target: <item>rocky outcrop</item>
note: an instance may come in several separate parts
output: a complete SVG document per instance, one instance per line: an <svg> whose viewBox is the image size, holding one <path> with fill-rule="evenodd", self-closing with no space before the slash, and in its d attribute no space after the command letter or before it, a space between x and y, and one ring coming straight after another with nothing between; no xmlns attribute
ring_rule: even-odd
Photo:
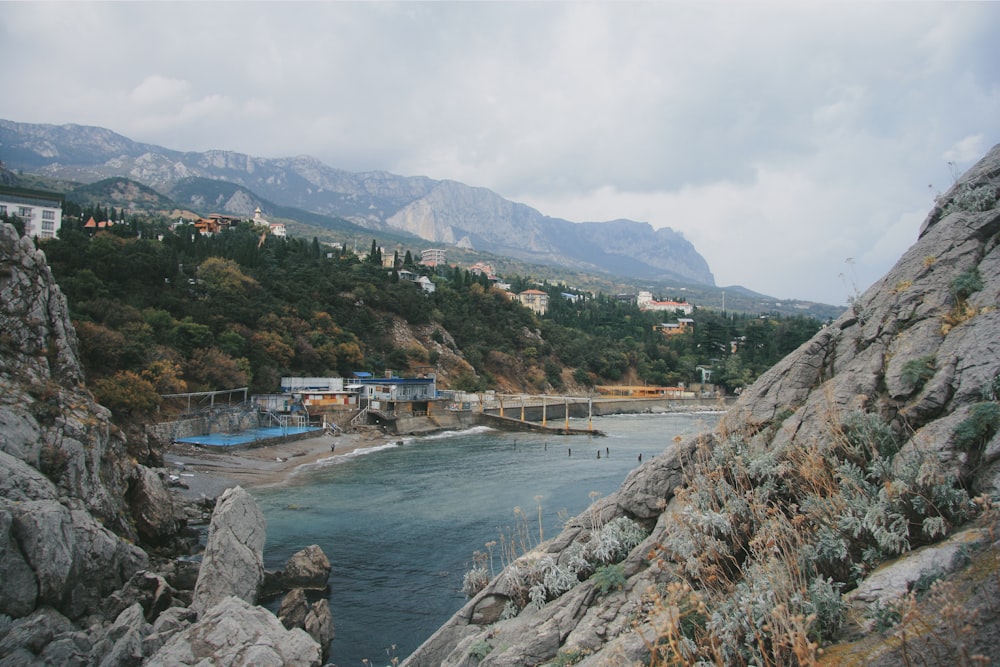
<svg viewBox="0 0 1000 667"><path fill-rule="evenodd" d="M125 435L110 422L110 413L95 402L85 388L67 308L40 251L8 224L0 224L0 665L132 667L141 664L320 664L320 645L310 634L327 643L333 632L328 604L309 606L298 629L286 630L272 613L254 604L263 576L264 518L251 496L237 486L218 500L201 569L196 581L187 561L155 562L135 541L170 552L184 523L160 473L137 463L129 454L147 447L130 448ZM326 586L330 565L318 548L305 550L292 567L298 584Z"/></svg>
<svg viewBox="0 0 1000 667"><path fill-rule="evenodd" d="M895 511L905 532L893 549L882 547L883 565L872 571L872 555L852 554L858 568L822 598L807 601L805 608L820 613L822 604L851 609L846 619L833 614L821 629L826 641L849 638L892 610L908 626L902 636L918 637L925 664L946 665L978 653L985 661L999 661L1000 615L991 600L998 596L996 518L987 511L976 522L962 523L991 502L971 503L970 496L1000 497L1000 212L1000 149L998 145L944 195L929 215L915 244L878 283L852 298L851 309L758 379L723 417L717 431L679 444L633 471L619 490L568 524L560 535L522 557L489 583L403 663L404 667L530 665L558 662L589 666L649 663L651 642L672 626L677 648L698 635L698 613L713 614L714 631L741 615L753 620L756 578L777 577L772 557L788 546L772 541L777 534L736 537L749 528L735 516L759 494L772 493L757 518L793 527L816 508L779 505L802 489L840 509L831 516L844 535L871 530L875 542L889 531L881 519ZM530 571L544 587L554 564L570 564L600 527L620 517L628 517L651 532L616 565L615 579L582 573L561 592L524 605L518 585ZM882 641L880 648L827 646L830 664L866 664L878 654L878 664L902 664L907 643ZM695 602L656 603L665 593L677 600L697 600L698 590L683 598L684 584L692 581L700 591L718 590L713 608L699 613ZM852 474L865 486L872 514L851 525L850 502L860 502L859 487L843 482ZM735 539L743 539L735 570L724 561L712 567L711 552L725 553ZM774 633L781 607L772 598L760 611L769 615L758 628ZM737 649L719 645L702 654L740 665ZM798 663L818 660L817 645L808 640L796 645ZM745 482L745 494L718 500L720 489L739 488ZM823 473L823 456L841 467ZM825 545L850 544L832 533ZM679 614L695 614L685 632ZM730 589L709 578L733 577ZM699 464L704 486L693 486ZM935 580L946 581L951 588L929 586ZM931 588L925 601L915 594ZM761 650L780 650L770 641ZM929 543L910 552L910 544ZM849 594L837 599L841 585Z"/></svg>
<svg viewBox="0 0 1000 667"><path fill-rule="evenodd" d="M286 630L274 615L262 608L254 606L237 597L228 597L216 604L194 624L170 638L145 664L149 667L173 667L211 664L220 667L240 667L246 665L294 665L306 667L316 667L321 664L320 646L302 629Z"/></svg>
<svg viewBox="0 0 1000 667"><path fill-rule="evenodd" d="M326 648L334 638L334 626L328 600L324 598L310 603L303 589L299 588L291 590L282 600L278 612L278 617L284 627L288 629L300 628L304 630L324 648L323 655L328 655Z"/></svg>
<svg viewBox="0 0 1000 667"><path fill-rule="evenodd" d="M326 590L328 588L331 565L326 556L318 545L311 545L292 555L287 561L282 574L282 581L286 589Z"/></svg>
<svg viewBox="0 0 1000 667"><path fill-rule="evenodd" d="M237 486L227 490L219 499L213 514L198 579L195 586L192 608L200 613L208 610L217 603L230 596L235 596L251 604L255 603L264 578L263 557L263 548L265 540L265 520L253 498L241 487Z"/></svg>

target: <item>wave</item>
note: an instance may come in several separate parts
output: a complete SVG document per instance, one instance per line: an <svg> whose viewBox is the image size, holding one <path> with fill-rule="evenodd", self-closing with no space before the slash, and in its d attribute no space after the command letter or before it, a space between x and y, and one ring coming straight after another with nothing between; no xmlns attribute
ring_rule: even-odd
<svg viewBox="0 0 1000 667"><path fill-rule="evenodd" d="M480 434L497 430L488 426L476 426L464 430L448 431L444 431L423 436L418 439L422 440L436 440Z"/></svg>
<svg viewBox="0 0 1000 667"><path fill-rule="evenodd" d="M393 442L385 443L369 447L358 448L342 454L335 454L328 457L320 458L315 461L303 464L295 468L296 472L304 470L308 470L327 467L344 463L359 457L402 446L405 440L399 440Z"/></svg>

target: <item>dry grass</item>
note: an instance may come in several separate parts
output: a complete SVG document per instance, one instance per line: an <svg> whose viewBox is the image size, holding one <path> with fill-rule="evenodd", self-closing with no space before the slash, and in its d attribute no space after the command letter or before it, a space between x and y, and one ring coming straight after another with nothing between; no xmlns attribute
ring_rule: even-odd
<svg viewBox="0 0 1000 667"><path fill-rule="evenodd" d="M881 562L941 535L941 531L974 515L974 506L956 482L938 471L931 457L901 460L897 454L902 439L875 415L856 412L828 417L828 438L808 446L790 445L778 453L750 445L756 432L724 434L714 445L702 444L686 471L686 485L676 493L682 509L674 513L667 539L649 555L669 582L647 595L647 624L642 632L654 667L702 664L733 665L814 665L818 661L822 645L838 636L846 615L840 591L850 588Z"/></svg>

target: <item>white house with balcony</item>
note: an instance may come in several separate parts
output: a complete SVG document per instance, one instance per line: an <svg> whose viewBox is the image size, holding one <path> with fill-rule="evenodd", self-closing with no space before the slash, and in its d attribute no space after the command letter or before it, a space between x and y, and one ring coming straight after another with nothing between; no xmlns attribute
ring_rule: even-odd
<svg viewBox="0 0 1000 667"><path fill-rule="evenodd" d="M19 218L25 225L25 235L42 239L56 237L61 226L64 197L58 193L0 186L0 214Z"/></svg>

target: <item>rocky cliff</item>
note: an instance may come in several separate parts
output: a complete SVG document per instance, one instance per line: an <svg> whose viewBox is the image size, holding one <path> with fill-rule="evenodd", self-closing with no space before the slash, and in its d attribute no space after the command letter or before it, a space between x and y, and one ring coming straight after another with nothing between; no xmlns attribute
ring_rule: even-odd
<svg viewBox="0 0 1000 667"><path fill-rule="evenodd" d="M997 516L991 505L1000 494L1000 263L1000 145L941 197L924 224L918 239L882 280L854 298L851 309L759 379L723 417L717 431L675 445L634 471L618 491L568 523L560 535L523 555L495 576L467 577L470 602L404 662L404 667L457 666L691 664L905 664L949 665L962 660L999 661L1000 543L996 542Z"/></svg>
<svg viewBox="0 0 1000 667"><path fill-rule="evenodd" d="M95 403L85 386L67 306L40 251L9 224L0 224L0 665L125 667L141 664L279 664L320 665L323 646L332 639L333 627L327 602L307 605L284 626L272 613L254 605L263 577L264 520L251 496L237 487L221 497L209 531L205 570L193 582L188 563L150 556L142 546L167 553L185 545L179 534L183 516L158 471L139 464L129 451L141 450L111 423L109 411ZM326 582L330 565L315 550L304 552L289 584L301 587L302 571ZM280 573L272 575L272 591L287 588Z"/></svg>

